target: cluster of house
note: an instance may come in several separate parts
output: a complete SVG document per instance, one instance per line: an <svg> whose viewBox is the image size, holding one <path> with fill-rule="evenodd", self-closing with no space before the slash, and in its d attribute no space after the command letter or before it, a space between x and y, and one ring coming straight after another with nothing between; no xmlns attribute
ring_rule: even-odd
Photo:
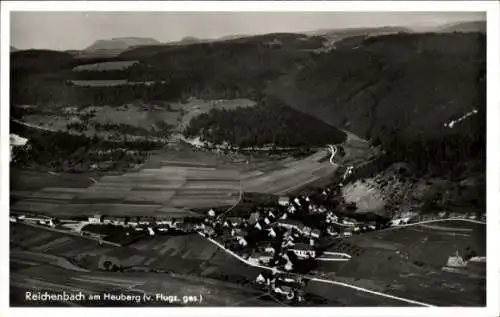
<svg viewBox="0 0 500 317"><path fill-rule="evenodd" d="M156 232L167 232L175 230L175 231L190 232L196 230L198 225L194 223L184 221L184 218L156 217L123 217L107 216L97 214L88 218L88 223L96 225L111 225L132 228L136 231L147 231L149 235L155 235Z"/></svg>
<svg viewBox="0 0 500 317"><path fill-rule="evenodd" d="M280 274L273 271L262 271L257 277L255 281L257 284L264 288L271 293L283 298L289 301L304 302L304 295L305 281L300 277L284 274Z"/></svg>
<svg viewBox="0 0 500 317"><path fill-rule="evenodd" d="M50 227L56 227L59 222L57 218L45 216L40 216L24 214L11 214L9 217L9 221L14 223L21 222L29 223L31 224L42 225Z"/></svg>

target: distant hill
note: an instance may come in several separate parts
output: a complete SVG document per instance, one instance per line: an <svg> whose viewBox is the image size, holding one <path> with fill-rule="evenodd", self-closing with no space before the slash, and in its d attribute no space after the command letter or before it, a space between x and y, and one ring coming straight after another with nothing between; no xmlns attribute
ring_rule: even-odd
<svg viewBox="0 0 500 317"><path fill-rule="evenodd" d="M86 54L91 53L105 55L106 52L109 55L116 55L130 48L140 46L153 45L157 45L162 43L152 38L132 37L122 37L120 38L115 38L107 40L98 40L88 47L83 50Z"/></svg>
<svg viewBox="0 0 500 317"><path fill-rule="evenodd" d="M486 33L487 28L486 21L473 21L469 22L462 22L460 23L448 24L440 27L435 31L440 32L465 32L463 33L471 32L475 32Z"/></svg>
<svg viewBox="0 0 500 317"><path fill-rule="evenodd" d="M333 40L338 40L347 38L351 37L362 36L374 36L387 34L398 33L410 33L414 31L410 29L402 27L397 27L389 26L387 27L361 28L330 29L323 29L312 31L307 32L304 34L311 35L322 36L328 39Z"/></svg>

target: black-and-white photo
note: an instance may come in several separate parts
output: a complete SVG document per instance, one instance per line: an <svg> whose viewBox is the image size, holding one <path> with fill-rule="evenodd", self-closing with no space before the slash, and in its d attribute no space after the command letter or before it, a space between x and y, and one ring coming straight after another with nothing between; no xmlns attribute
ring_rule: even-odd
<svg viewBox="0 0 500 317"><path fill-rule="evenodd" d="M9 303L11 307L448 307L486 307L486 47L486 12L306 12L284 12L278 12L11 11L10 16L10 71L9 110L10 163L9 252Z"/></svg>

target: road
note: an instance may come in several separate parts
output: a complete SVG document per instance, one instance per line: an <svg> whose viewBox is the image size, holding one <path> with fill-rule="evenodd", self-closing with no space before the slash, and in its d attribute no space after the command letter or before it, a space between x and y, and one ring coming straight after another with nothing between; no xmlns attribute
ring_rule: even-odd
<svg viewBox="0 0 500 317"><path fill-rule="evenodd" d="M337 147L334 145L328 145L329 148L331 152L330 163L334 166L335 166L335 162L334 164L333 160L337 152Z"/></svg>
<svg viewBox="0 0 500 317"><path fill-rule="evenodd" d="M412 304L420 306L429 307L436 307L430 304L417 301L405 298L399 297L384 293L375 291L360 287L350 284L327 279L323 279L308 275L298 274L293 274L313 281L331 284L345 287L357 290L357 291L364 292L379 296ZM266 270L273 271L277 273L281 273L290 274L286 272L268 267L252 263L244 259L240 256L232 251L226 248L216 240L206 237L205 238L216 245L227 253L236 258L240 261L250 266L260 268Z"/></svg>

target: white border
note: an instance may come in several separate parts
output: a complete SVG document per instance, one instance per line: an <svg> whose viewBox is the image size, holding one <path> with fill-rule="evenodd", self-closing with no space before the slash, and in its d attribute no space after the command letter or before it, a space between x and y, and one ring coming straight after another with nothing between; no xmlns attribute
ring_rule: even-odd
<svg viewBox="0 0 500 317"><path fill-rule="evenodd" d="M488 288L486 308L294 308L253 308L172 308L167 310L159 308L142 308L138 309L112 308L115 315L168 316L253 316L265 313L284 314L291 316L299 316L312 313L316 316L438 316L499 316L499 270L498 243L500 218L498 200L500 175L499 162L500 134L498 121L500 115L498 90L500 86L499 73L499 47L498 36L500 7L496 1L371 1L367 2L357 1L322 1L264 2L247 1L241 2L194 1L189 2L111 1L3 1L1 16L1 113L0 118L1 140L1 203L3 219L0 223L0 249L2 262L0 274L1 287L0 292L0 316L54 316L58 315L87 316L91 313L100 314L112 311L97 308L83 309L59 308L30 309L26 308L9 308L9 267L8 263L9 251L9 222L6 218L9 208L9 152L8 148L9 102L10 15L10 11L220 11L392 11L487 11L488 65L487 83L488 91L488 108L487 131L488 135L487 154L487 203L488 211L487 224Z"/></svg>

